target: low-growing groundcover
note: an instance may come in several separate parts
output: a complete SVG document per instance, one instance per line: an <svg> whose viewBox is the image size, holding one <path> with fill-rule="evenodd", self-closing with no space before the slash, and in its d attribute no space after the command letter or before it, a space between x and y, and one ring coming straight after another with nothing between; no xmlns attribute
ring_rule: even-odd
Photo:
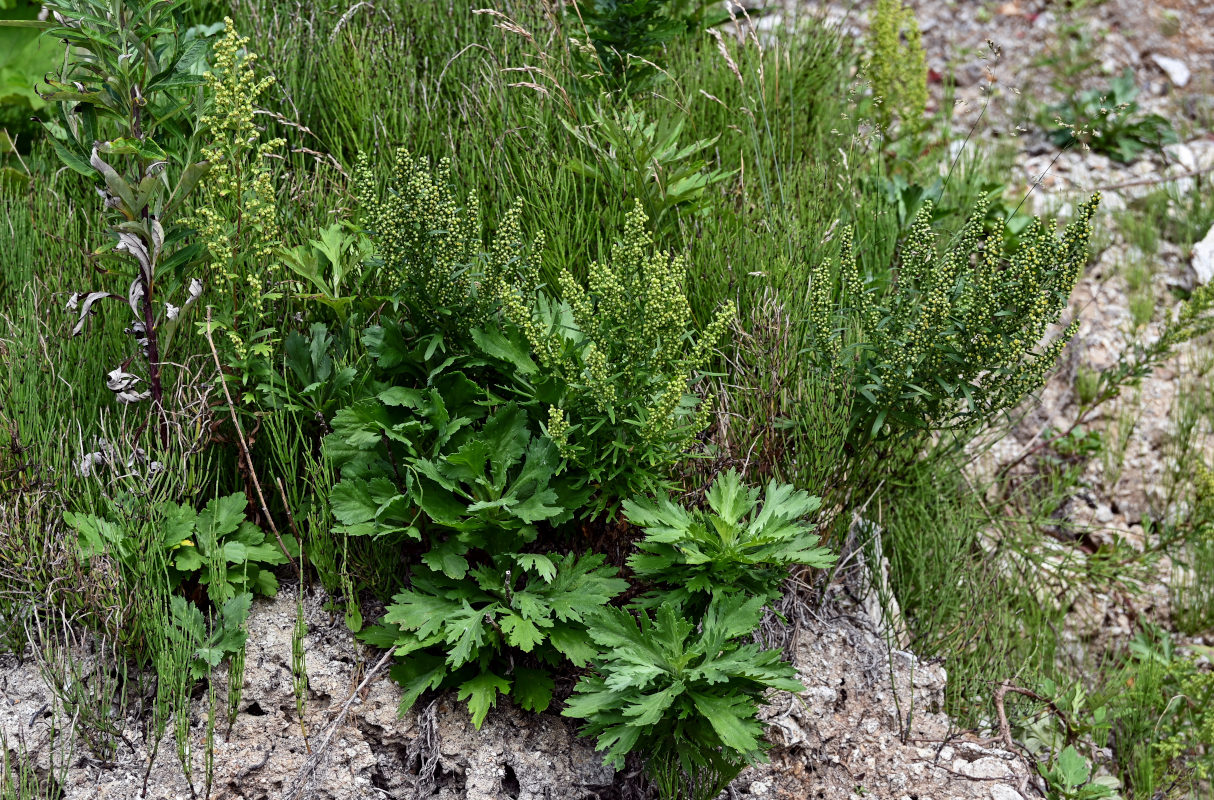
<svg viewBox="0 0 1214 800"><path fill-rule="evenodd" d="M779 30L781 46L768 46L705 3L646 0L494 12L468 3L400 4L355 25L364 8L286 16L259 2L224 9L184 0L54 0L44 21L18 16L57 51L55 66L20 97L43 117L28 152L3 164L12 238L5 269L0 422L10 442L0 454L0 612L7 647L21 653L28 619L60 613L121 654L123 682L98 703L147 696L150 753L170 728L183 772L209 795L214 756L190 747L190 698L206 694L208 737L237 714L247 618L254 599L320 581L364 642L387 651L407 710L429 692L453 691L478 727L499 703L564 714L618 767L637 761L660 798L714 797L768 749L757 713L771 691L798 691L795 667L758 634L786 591L821 591L851 519L876 497L911 496L921 477L1041 386L1065 343L1067 301L1087 258L1097 199L1079 207L1061 235L1051 222L1021 224L1006 237L983 201L942 214L929 202L909 218L880 186L931 186L944 166L918 154L949 151L947 127L925 114L922 55L906 8L882 2L873 46L861 47L823 22ZM1195 293L1166 344L1206 331L1210 296ZM1167 730L1164 772L1189 757L1199 737L1180 724ZM301 611L292 661L301 722L308 684ZM1076 749L1046 752L1059 786L1074 780ZM957 197L989 195L992 175L958 174ZM1178 660L1157 688L1206 686ZM0 774L0 794L28 796L26 772ZM217 710L217 666L228 660L229 707ZM979 558L964 530L953 568ZM846 91L860 67L872 76L872 90ZM1100 387L1106 397L1147 367ZM911 583L913 600L934 587Z"/></svg>

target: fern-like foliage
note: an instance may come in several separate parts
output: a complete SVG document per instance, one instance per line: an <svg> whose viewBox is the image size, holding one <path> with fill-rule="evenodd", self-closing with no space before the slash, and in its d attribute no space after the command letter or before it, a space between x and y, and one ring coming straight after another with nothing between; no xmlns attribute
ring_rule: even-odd
<svg viewBox="0 0 1214 800"><path fill-rule="evenodd" d="M636 617L623 609L606 609L593 616L590 635L605 653L595 664L595 674L582 678L563 715L586 720L585 733L594 737L607 762L621 768L626 754L635 750L645 754L653 776L660 779L673 767L685 775L715 775L719 783L707 797L715 797L745 765L763 759L762 726L756 714L767 689L802 690L793 667L781 661L779 651L764 650L749 640L763 614L764 599L735 594L712 600L698 627L672 603L661 606L653 617L642 611Z"/></svg>
<svg viewBox="0 0 1214 800"><path fill-rule="evenodd" d="M769 483L759 505L760 489L744 486L739 474L733 469L720 476L706 494L707 511L690 511L667 497L656 501L646 498L625 501L623 508L630 522L644 530L644 538L636 544L640 551L627 560L636 577L670 586L650 593L638 602L647 607L672 603L691 611L701 613L713 595L740 594L769 602L778 596L789 566L797 564L820 568L829 566L836 558L818 544L819 539L803 518L819 509L821 500L786 484Z"/></svg>
<svg viewBox="0 0 1214 800"><path fill-rule="evenodd" d="M526 710L543 711L551 701L553 681L545 669L510 669L502 654L512 649L530 655L544 665L555 666L566 660L583 667L596 652L588 640L583 617L600 609L628 586L599 555L503 554L457 578L426 568L415 571L410 589L395 595L383 620L398 630L389 643L404 660L392 674L405 688L402 711L411 706L422 692L446 686L458 687L462 699L467 699L475 726L480 726L499 693L512 694L516 703Z"/></svg>

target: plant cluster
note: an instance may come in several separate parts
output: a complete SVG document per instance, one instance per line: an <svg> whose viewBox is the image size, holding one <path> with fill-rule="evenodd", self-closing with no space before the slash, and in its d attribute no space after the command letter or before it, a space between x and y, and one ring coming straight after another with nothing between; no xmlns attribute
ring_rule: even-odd
<svg viewBox="0 0 1214 800"><path fill-rule="evenodd" d="M602 609L589 620L589 636L601 651L593 662L594 673L579 682L564 714L586 720L585 733L595 736L608 761L619 767L631 751L646 753L647 769L662 797L715 798L744 767L762 759L764 748L757 712L767 689L799 690L796 672L775 650L764 650L752 640L791 566L825 568L834 562L804 519L820 507L820 499L771 481L759 506L759 489L745 486L739 474L732 470L719 477L706 493L707 510L692 513L668 499L626 501L625 514L645 533L629 563L635 577L652 586L626 609Z"/></svg>
<svg viewBox="0 0 1214 800"><path fill-rule="evenodd" d="M902 0L877 0L870 11L868 74L876 107L876 118L882 130L888 130L896 117L908 134L916 132L923 126L928 95L926 61L919 28L913 9L904 5Z"/></svg>
<svg viewBox="0 0 1214 800"><path fill-rule="evenodd" d="M396 314L381 313L361 334L372 367L369 380L336 377L318 349L330 341L325 330L314 331L308 364L293 367L309 385L338 381L349 402L334 414L325 449L340 478L332 490L332 511L345 535L368 536L416 549L407 589L394 595L382 624L365 635L403 657L394 674L406 687L406 706L428 689L454 685L479 724L502 692L534 711L547 707L553 684L550 669L567 662L582 666L596 652L586 633L586 617L629 587L600 556L536 549L582 517L615 503L627 492L661 485L705 423L690 390L731 313L726 308L697 340L684 291L685 262L653 249L643 212L636 210L608 263L592 265L588 287L563 272L559 299L539 284L539 272L522 240L517 206L511 211L486 252L474 200L461 209L452 198L446 165L433 176L421 161L401 153L386 198L379 199L367 160L360 166L359 179L373 255L366 274Z"/></svg>
<svg viewBox="0 0 1214 800"><path fill-rule="evenodd" d="M1110 81L1107 88L1077 92L1068 87L1068 95L1062 103L1049 107L1042 112L1042 123L1048 126L1051 140L1061 148L1080 146L1100 152L1121 163L1131 163L1147 150L1159 151L1166 145L1178 141L1177 133L1166 119L1158 114L1141 114L1136 98L1139 92L1132 73L1128 68L1123 74Z"/></svg>
<svg viewBox="0 0 1214 800"><path fill-rule="evenodd" d="M594 155L593 159L572 158L569 163L570 169L578 175L600 184L605 191L626 187L628 195L640 201L656 227L661 228L671 211L693 218L703 215L708 207L706 192L713 186L729 179L732 173L721 169L708 169L707 156L720 137L702 139L686 144L679 144L685 121L680 120L668 127L659 128L659 121L648 119L643 111L626 108L622 110L590 109L586 126L575 126L562 118L566 129Z"/></svg>
<svg viewBox="0 0 1214 800"><path fill-rule="evenodd" d="M74 679L60 686L83 720L99 720L94 755L109 760L122 741L108 718L125 693L154 699L145 742L173 741L186 778L210 785L213 751L197 747L196 702L209 705L204 732L240 712L245 620L255 594L274 594L289 559L301 565L290 660L300 729L308 737L303 587L313 573L363 641L390 651L405 706L449 689L479 727L504 697L526 710L564 710L614 766L643 764L660 797L717 797L744 766L765 758L759 709L770 691L797 691L797 672L771 646L786 578L834 563L822 540L858 513L880 517L882 545L916 651L949 659L948 711L974 726L990 719L989 689L1014 673L1038 678L1062 667L1056 635L1079 580L1120 584L1123 553L1085 553L1053 515L1106 439L1078 427L1045 433L1034 486L1013 498L1026 520L986 513L984 487L968 490L968 436L1023 400L1054 362L1067 332L1062 310L1086 255L1093 205L1084 205L1063 237L1003 202L1009 163L988 159L939 179L948 134L927 131L922 45L905 2L879 2L867 44L819 24L697 36L739 8L692 0L516 4L513 18L469 2L356 5L340 16L306 4L285 16L268 0L235 4L221 23L212 1L62 0L51 27L75 38L52 85L50 140L34 144L20 180L0 180L16 254L0 285L18 314L0 316L0 527L0 617L17 647L27 616L56 601L65 563L83 586L63 606L156 673L154 689L106 675L108 698L91 715ZM1156 783L1195 769L1204 753L1201 668L1181 668L1163 685L1135 658L1134 694L1151 719L1073 691L1055 701L1072 723L1037 737L1045 778L1058 796L1097 796L1105 786L1097 747L1138 754ZM1200 289L1109 377L1082 374L1083 410L1096 407L1210 326L1212 294ZM108 381L130 403L151 398L151 365L159 365L161 407L192 418L147 430L103 413L113 402L94 364L119 365ZM81 265L111 291L77 294L75 323L96 335L62 346L42 305L79 286ZM138 353L95 308L124 298L142 323ZM63 441L123 440L123 455L74 453ZM1044 530L1067 556L1063 565L1032 551ZM400 141L410 144L390 165L365 156ZM489 24L504 32L497 47L477 48ZM213 326L180 325L204 307ZM88 179L51 165L57 152ZM80 262L102 236L114 247ZM866 74L874 101L852 84ZM12 586L30 565L32 588ZM217 699L227 657L227 699Z"/></svg>
<svg viewBox="0 0 1214 800"><path fill-rule="evenodd" d="M1082 205L1061 238L1050 225L1035 221L1020 235L1020 248L1005 256L1002 237L983 237L987 206L982 201L944 253L939 250L938 235L931 229L931 203L920 210L902 246L897 273L883 284L860 275L850 229L842 233L838 261L824 260L815 268L811 280L811 319L816 329L817 357L836 383L851 382L856 392L852 431L856 440L879 438L900 431L951 428L990 418L1010 408L1039 387L1073 333L1075 323L1043 345L1052 327L1058 323L1086 260L1098 195Z"/></svg>
<svg viewBox="0 0 1214 800"><path fill-rule="evenodd" d="M279 583L270 568L288 562L288 551L267 540L264 532L245 518L247 499L242 493L210 500L203 511L167 500L150 508L141 507L131 495L111 502L105 515L65 512L64 521L76 532L81 557L87 561L116 561L126 584L164 581L164 588L172 593L171 615L180 629L193 635L195 663L191 668L197 679L205 673L203 662L213 668L225 656L243 649L244 635L242 628L254 595L275 596ZM219 610L215 631L208 631L200 604ZM289 535L282 544L298 556L298 543ZM152 574L163 561L169 566L162 575Z"/></svg>
<svg viewBox="0 0 1214 800"><path fill-rule="evenodd" d="M254 69L256 55L247 50L247 38L238 34L230 17L224 19L224 34L214 46L212 62L204 77L209 103L198 124L206 131L202 157L211 168L197 195L194 217L189 221L205 253L207 284L220 291L226 302L219 310L221 322L239 360L250 354L242 333L257 336L270 309L266 307L283 275L277 253L281 241L276 194L269 158L276 155L285 143L281 138L262 140L262 133L255 124L256 105L273 83L272 77L258 78ZM272 348L262 335L256 345L261 356L268 356Z"/></svg>

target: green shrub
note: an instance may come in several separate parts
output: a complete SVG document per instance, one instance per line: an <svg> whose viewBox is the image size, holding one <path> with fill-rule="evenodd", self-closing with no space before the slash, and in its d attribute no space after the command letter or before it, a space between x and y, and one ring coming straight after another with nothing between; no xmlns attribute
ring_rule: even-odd
<svg viewBox="0 0 1214 800"><path fill-rule="evenodd" d="M708 511L691 513L669 500L632 499L624 507L630 522L644 530L638 553L628 559L636 578L651 585L628 609L606 608L588 616L589 637L603 650L593 662L594 673L580 680L564 714L586 720L585 734L595 736L609 763L619 767L630 752L641 754L662 798L715 798L745 766L763 758L762 727L756 716L766 689L801 690L792 666L782 661L779 651L762 649L753 642L766 607L776 600L791 564L825 568L834 561L801 518L818 510L820 499L773 482L768 485L762 506L758 507L759 489L744 486L738 473L731 470L717 479L707 493Z"/></svg>
<svg viewBox="0 0 1214 800"><path fill-rule="evenodd" d="M575 126L562 118L565 128L594 155L593 161L571 158L568 165L572 171L599 184L605 193L626 191L628 196L640 200L656 228L671 227L671 212L691 218L702 217L710 206L709 188L728 179L732 173L719 169L709 170L707 160L719 136L683 144L679 141L685 122L681 117L672 125L659 127L659 121L648 119L644 112L630 108L606 111L595 108L589 111L589 122L584 126Z"/></svg>
<svg viewBox="0 0 1214 800"><path fill-rule="evenodd" d="M592 266L588 289L563 272L563 301L545 292L520 233L517 205L485 251L474 198L461 210L448 187L447 166L436 175L402 151L386 196L381 198L367 160L358 167L359 192L375 256L366 278L379 293L358 300L394 309L363 330L365 376L335 371L298 339L294 345L301 381L325 372L327 385L350 399L333 417L325 450L341 478L332 491L332 509L343 534L420 544L407 589L395 595L382 625L368 633L369 641L392 647L405 659L393 674L406 685L409 704L425 689L458 685L479 725L499 692L552 684L543 669L568 659L582 664L593 654L581 618L627 588L598 557L528 552L542 531L558 532L576 516L590 516L617 502L624 492L663 484L706 422L689 390L732 314L726 308L697 342L684 292L685 262L653 250L642 210L636 209L609 263ZM547 691L520 696L527 707L547 706ZM531 658L525 680L515 680L515 659ZM321 349L331 342L326 331L314 331L312 339Z"/></svg>
<svg viewBox="0 0 1214 800"><path fill-rule="evenodd" d="M613 246L608 261L590 264L588 285L581 284L567 269L559 275L559 296L540 284L540 271L531 253L543 243L523 245L518 205L505 217L488 251L481 247L475 199L461 210L447 184L447 166L434 175L403 151L386 197L380 200L367 161L360 167L359 182L369 230L379 261L377 279L391 302L405 313L409 329L384 327L392 336L426 343L422 349L435 353L440 338L453 358L464 352L496 360L497 376L485 378L496 385L510 384L510 394L559 447L578 488L591 492L594 511L610 507L622 498L661 487L707 425L708 403L691 392L735 313L732 305L723 306L698 337L686 293L687 263L684 258L655 250L640 203L627 217L622 239ZM393 359L395 364L426 362L404 355L405 346Z"/></svg>
<svg viewBox="0 0 1214 800"><path fill-rule="evenodd" d="M756 716L766 690L801 691L794 667L781 661L779 651L763 650L750 639L762 620L764 599L737 593L712 600L698 625L674 603L662 604L654 617L643 611L636 617L623 609L606 609L590 620L590 636L604 651L594 663L596 674L581 679L563 715L586 720L584 735L597 737L597 748L605 752L607 762L621 768L628 753L640 752L663 800L689 797L706 800L718 796L746 765L761 760L763 752L762 727Z"/></svg>
<svg viewBox="0 0 1214 800"><path fill-rule="evenodd" d="M686 291L688 263L681 257L656 251L639 203L627 217L622 240L614 244L607 262L590 264L588 286L583 286L565 269L560 276L561 301L540 292L529 310L518 296L507 298L504 315L524 332L540 368L539 376L550 385L555 399L548 404L547 433L560 446L562 455L576 466L581 485L596 491L595 509L608 507L623 497L648 492L663 485L673 466L685 458L696 436L707 427L709 403L689 391L708 364L713 349L736 314L732 303L724 305L697 338Z"/></svg>
<svg viewBox="0 0 1214 800"><path fill-rule="evenodd" d="M849 229L843 233L838 263L826 259L813 270L810 289L816 360L820 369L829 371L837 384L851 383L855 391L851 439L854 444L908 431L946 429L994 418L1040 386L1074 331L1077 322L1046 343L1045 339L1066 308L1071 291L1085 264L1098 195L1082 205L1060 239L1052 226L1035 221L1021 235L1017 252L1005 256L1001 237L983 237L986 203L981 201L945 253L938 252L937 234L931 229L931 203L921 210L902 245L898 267L887 284L860 275Z"/></svg>
<svg viewBox="0 0 1214 800"><path fill-rule="evenodd" d="M243 492L210 500L201 513L189 506L166 501L151 509L140 509L134 497L115 502L106 516L69 512L64 515L65 522L77 532L82 557L109 556L116 559L130 575L141 575L145 569L146 549L152 545L165 552L171 566L167 574L170 588L180 588L184 583L202 586L217 607L239 594L254 592L267 596L275 596L278 586L277 579L268 568L288 562L287 554L273 541L267 542L265 533L244 518L247 500ZM150 513L157 534L152 542L145 541L151 523L137 517L141 513ZM289 535L282 539L289 552L297 554L298 543Z"/></svg>

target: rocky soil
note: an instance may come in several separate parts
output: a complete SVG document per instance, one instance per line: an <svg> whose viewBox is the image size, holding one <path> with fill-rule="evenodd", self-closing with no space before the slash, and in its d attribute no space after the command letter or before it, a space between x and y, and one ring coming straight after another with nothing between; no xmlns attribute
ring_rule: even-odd
<svg viewBox="0 0 1214 800"><path fill-rule="evenodd" d="M355 642L340 616L327 612L320 594L305 598L308 689L302 727L297 709L291 662L295 598L286 590L275 601L257 601L249 621L249 639L239 711L230 729L222 718L216 724L212 797L218 800L338 800L438 798L445 800L583 800L640 797L628 775L615 775L563 717L521 713L505 700L476 732L462 704L446 693L399 716L400 689L384 673L365 679L377 656ZM868 797L930 797L942 800L1017 800L1035 789L1029 766L1015 755L955 731L941 712L946 676L941 666L922 663L911 653L887 646L881 623L840 589L818 608L792 608L797 624L785 631L806 692L774 696L764 715L772 727L773 763L747 771L736 783L731 796L773 799ZM55 665L36 657L19 664L7 657L0 663L0 735L12 750L27 753L44 779L57 785L68 800L131 800L141 796L145 772L150 800L185 800L192 797L171 734L167 734L148 774L148 749L141 722L133 716L113 720L121 729L114 754L101 758L83 734L79 706L63 702ZM190 736L194 757L194 788L202 797L208 698L194 700ZM81 685L93 686L108 668L104 660L78 654ZM217 696L216 713L223 715L227 697ZM337 726L330 723L348 703L349 709ZM853 582L851 595L864 591Z"/></svg>

